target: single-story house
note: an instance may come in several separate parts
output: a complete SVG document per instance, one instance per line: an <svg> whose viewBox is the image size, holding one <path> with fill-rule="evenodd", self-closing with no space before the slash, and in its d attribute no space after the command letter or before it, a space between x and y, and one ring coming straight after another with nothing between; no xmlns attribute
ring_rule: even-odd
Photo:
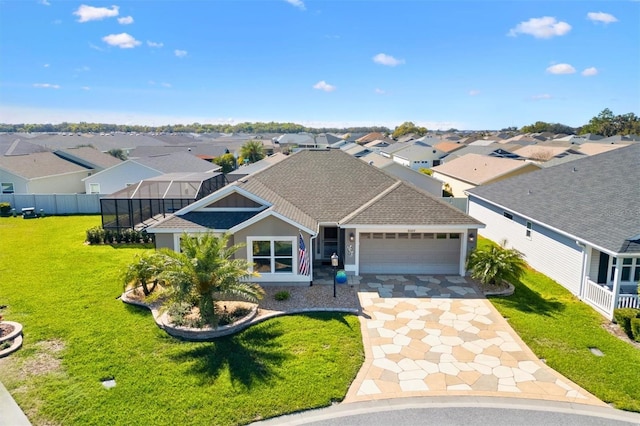
<svg viewBox="0 0 640 426"><path fill-rule="evenodd" d="M454 197L466 197L465 191L476 186L483 185L513 177L522 174L531 172L539 169L540 167L532 163L518 160L475 154L466 154L466 155L447 162L433 168L433 177L449 184L452 193Z"/></svg>
<svg viewBox="0 0 640 426"><path fill-rule="evenodd" d="M615 307L638 306L637 287L640 277L640 143L577 160L468 190L470 215L487 225L479 233L495 242L507 241L508 245L524 253L530 266L552 278L610 319Z"/></svg>
<svg viewBox="0 0 640 426"><path fill-rule="evenodd" d="M181 151L151 156L130 159L85 178L83 183L87 194L111 194L129 186L134 185L143 180L171 173L197 172L202 173L213 173L220 170L220 166L199 158L187 152Z"/></svg>
<svg viewBox="0 0 640 426"><path fill-rule="evenodd" d="M62 158L51 152L38 152L24 155L0 156L0 176L1 194L55 194L84 193L85 187L82 180L93 173L93 169L83 166Z"/></svg>
<svg viewBox="0 0 640 426"><path fill-rule="evenodd" d="M236 254L248 260L261 275L257 281L263 284L274 283L309 284L313 278L313 266L329 261L334 253L339 256L341 267L349 274L381 273L446 274L464 275L467 253L475 247L477 232L483 223L416 187L337 149L301 150L269 167L245 177L186 207L147 229L156 236L156 246L179 250L182 233L194 234L208 232L231 234L233 244L247 244Z"/></svg>

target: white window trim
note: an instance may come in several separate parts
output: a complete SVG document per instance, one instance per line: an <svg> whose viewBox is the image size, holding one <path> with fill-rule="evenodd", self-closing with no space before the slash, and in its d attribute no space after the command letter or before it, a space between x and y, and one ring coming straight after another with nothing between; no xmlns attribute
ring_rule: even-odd
<svg viewBox="0 0 640 426"><path fill-rule="evenodd" d="M100 194L100 183L90 183L89 186L90 194ZM94 187L97 187L97 192L94 192Z"/></svg>
<svg viewBox="0 0 640 426"><path fill-rule="evenodd" d="M260 275L264 277L277 276L298 275L298 242L297 237L281 236L283 237L254 236L252 237L247 237L247 259L250 264L251 271L253 271L253 241L269 241L271 245L271 271L275 271L275 258L274 243L283 241L292 243L292 272L272 272L268 273L260 272Z"/></svg>
<svg viewBox="0 0 640 426"><path fill-rule="evenodd" d="M2 194L14 194L15 192L15 184L12 182L4 182L0 183L0 189ZM4 190L5 186L9 187L10 184L11 190L10 192L9 192Z"/></svg>
<svg viewBox="0 0 640 426"><path fill-rule="evenodd" d="M525 237L530 240L532 239L532 229L533 231L532 222L530 221L526 221L525 226Z"/></svg>

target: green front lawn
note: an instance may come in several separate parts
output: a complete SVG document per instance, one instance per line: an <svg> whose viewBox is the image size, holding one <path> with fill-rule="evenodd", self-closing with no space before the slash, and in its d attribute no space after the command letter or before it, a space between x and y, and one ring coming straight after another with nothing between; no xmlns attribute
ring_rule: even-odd
<svg viewBox="0 0 640 426"><path fill-rule="evenodd" d="M516 290L514 295L504 298L491 298L490 300L537 356L546 360L549 366L584 388L603 401L611 403L617 408L633 411L640 411L640 349L614 336L603 327L608 321L586 304L580 301L567 290L549 278L529 268L521 281L514 283ZM603 357L594 356L589 348L597 348L604 353ZM479 245L490 244L485 240L481 240Z"/></svg>
<svg viewBox="0 0 640 426"><path fill-rule="evenodd" d="M120 272L144 247L87 246L83 244L86 229L100 224L97 215L26 220L19 218L0 218L0 305L9 305L2 312L7 319L24 324L25 341L22 349L0 362L0 378L34 424L203 424L226 425L245 424L257 419L330 404L344 397L364 358L359 322L356 316L336 313L301 315L276 318L252 327L239 334L208 343L181 342L170 337L156 326L148 310L126 305L116 299L122 291ZM104 389L100 380L115 378L116 388Z"/></svg>

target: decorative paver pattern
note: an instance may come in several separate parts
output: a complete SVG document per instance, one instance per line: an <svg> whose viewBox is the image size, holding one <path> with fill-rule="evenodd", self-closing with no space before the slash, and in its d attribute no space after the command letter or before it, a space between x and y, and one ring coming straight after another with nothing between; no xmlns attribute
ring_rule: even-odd
<svg viewBox="0 0 640 426"><path fill-rule="evenodd" d="M362 326L366 355L365 363L345 398L346 402L414 396L459 395L507 396L575 402L596 405L605 404L540 361L522 341L484 296L480 294L473 285L460 276L386 276L365 276L360 279L359 296L363 311Z"/></svg>

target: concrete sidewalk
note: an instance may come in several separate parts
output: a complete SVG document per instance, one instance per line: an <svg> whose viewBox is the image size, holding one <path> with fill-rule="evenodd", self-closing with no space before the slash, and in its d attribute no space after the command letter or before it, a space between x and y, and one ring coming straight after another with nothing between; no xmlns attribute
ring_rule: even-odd
<svg viewBox="0 0 640 426"><path fill-rule="evenodd" d="M0 381L0 426L30 426L31 424L22 410L17 404L2 383Z"/></svg>

